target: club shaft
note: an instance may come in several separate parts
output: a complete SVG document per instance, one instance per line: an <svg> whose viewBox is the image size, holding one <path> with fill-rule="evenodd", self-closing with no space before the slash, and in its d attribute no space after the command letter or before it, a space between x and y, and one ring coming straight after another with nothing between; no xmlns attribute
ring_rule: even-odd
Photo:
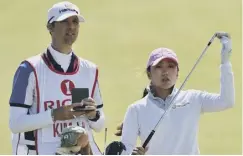
<svg viewBox="0 0 243 156"><path fill-rule="evenodd" d="M156 125L154 129L155 131L158 126L160 122L167 113L173 106L173 104L172 104L179 94L182 89L185 85L192 73L195 69L198 64L201 60L209 47L210 46L212 42L215 37L215 34L208 43L207 46L206 46L201 54L194 65L189 73L186 77L182 84L178 90L175 95L169 103L169 107L168 108L165 112L161 117L157 124Z"/></svg>
<svg viewBox="0 0 243 156"><path fill-rule="evenodd" d="M216 35L215 33L208 43L194 65L189 73L186 77L182 84L178 90L169 103L169 106L167 110L166 109L164 113L161 117L155 126L153 130L152 130L147 138L144 143L142 147L145 148L149 142L152 138L154 134L155 133L158 126L161 122L162 120L165 116L171 109L173 107L173 103L174 101L177 97L184 86L185 84L188 80L190 76L200 61L203 57L209 47L213 41L216 36Z"/></svg>
<svg viewBox="0 0 243 156"><path fill-rule="evenodd" d="M105 132L104 145L104 156L105 154L106 148L107 136L107 128L105 128Z"/></svg>

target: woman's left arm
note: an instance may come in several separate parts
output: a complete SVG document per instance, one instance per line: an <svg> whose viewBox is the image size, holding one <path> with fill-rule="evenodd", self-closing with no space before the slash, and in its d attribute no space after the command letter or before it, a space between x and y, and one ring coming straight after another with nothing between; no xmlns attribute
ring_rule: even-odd
<svg viewBox="0 0 243 156"><path fill-rule="evenodd" d="M233 106L235 102L235 97L234 78L232 68L232 66L229 60L229 59L231 52L231 40L228 34L226 33L218 33L218 36L217 36L220 40L222 44L221 56L220 75L220 93L218 94L214 94L206 92L199 92L197 97L199 101L202 105L202 112L213 112L220 111L233 107Z"/></svg>

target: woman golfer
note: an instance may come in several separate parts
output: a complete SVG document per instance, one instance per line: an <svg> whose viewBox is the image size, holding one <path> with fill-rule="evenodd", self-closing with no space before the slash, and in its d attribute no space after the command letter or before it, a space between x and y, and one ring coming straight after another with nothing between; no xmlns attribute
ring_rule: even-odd
<svg viewBox="0 0 243 156"><path fill-rule="evenodd" d="M149 150L145 150L145 154L154 155L172 155L183 154L187 155L192 154L199 154L198 142L197 137L200 114L207 112L216 112L225 110L230 108L234 105L235 99L232 67L229 58L231 51L231 40L227 33L217 33L217 36L220 40L222 44L220 72L221 72L220 83L220 92L219 94L196 90L189 90L181 91L180 93L174 101L174 105L159 125L154 135L147 146ZM137 137L139 137L142 144L143 144L150 133L158 122L160 118L168 107L170 101L176 93L178 89L174 87L178 77L179 69L179 64L177 56L171 49L165 48L158 48L151 52L147 65L147 75L150 81L150 85L147 96L137 101L128 107L123 123L121 140L126 147L126 151L121 154L131 154L136 146ZM200 80L203 81L203 74Z"/></svg>

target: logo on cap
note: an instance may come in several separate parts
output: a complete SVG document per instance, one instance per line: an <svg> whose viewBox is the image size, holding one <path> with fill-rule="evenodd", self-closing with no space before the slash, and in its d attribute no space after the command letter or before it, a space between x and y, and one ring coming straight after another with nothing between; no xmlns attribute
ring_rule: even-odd
<svg viewBox="0 0 243 156"><path fill-rule="evenodd" d="M62 13L68 11L72 11L77 13L78 15L78 11L74 8L73 4L69 3L63 5L67 8L65 9L63 9L59 10L59 13Z"/></svg>

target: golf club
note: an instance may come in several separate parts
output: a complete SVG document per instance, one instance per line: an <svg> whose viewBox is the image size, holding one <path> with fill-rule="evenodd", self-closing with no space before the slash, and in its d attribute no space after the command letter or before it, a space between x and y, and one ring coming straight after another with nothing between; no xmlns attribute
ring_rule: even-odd
<svg viewBox="0 0 243 156"><path fill-rule="evenodd" d="M152 130L142 146L144 148L146 147L156 131L156 130L158 126L161 122L162 120L165 116L171 109L174 105L173 102L179 94L182 89L192 73L204 55L209 47L213 41L215 37L220 37L216 35L218 35L218 33L215 33L210 40L207 45L204 49L194 65L189 73L180 87L173 98L171 100L169 103L169 106L167 110L166 109L164 113L161 117L155 126L153 130Z"/></svg>
<svg viewBox="0 0 243 156"><path fill-rule="evenodd" d="M105 155L106 148L107 144L106 146L107 138L107 128L105 128L105 132L104 143L104 151L103 155Z"/></svg>

